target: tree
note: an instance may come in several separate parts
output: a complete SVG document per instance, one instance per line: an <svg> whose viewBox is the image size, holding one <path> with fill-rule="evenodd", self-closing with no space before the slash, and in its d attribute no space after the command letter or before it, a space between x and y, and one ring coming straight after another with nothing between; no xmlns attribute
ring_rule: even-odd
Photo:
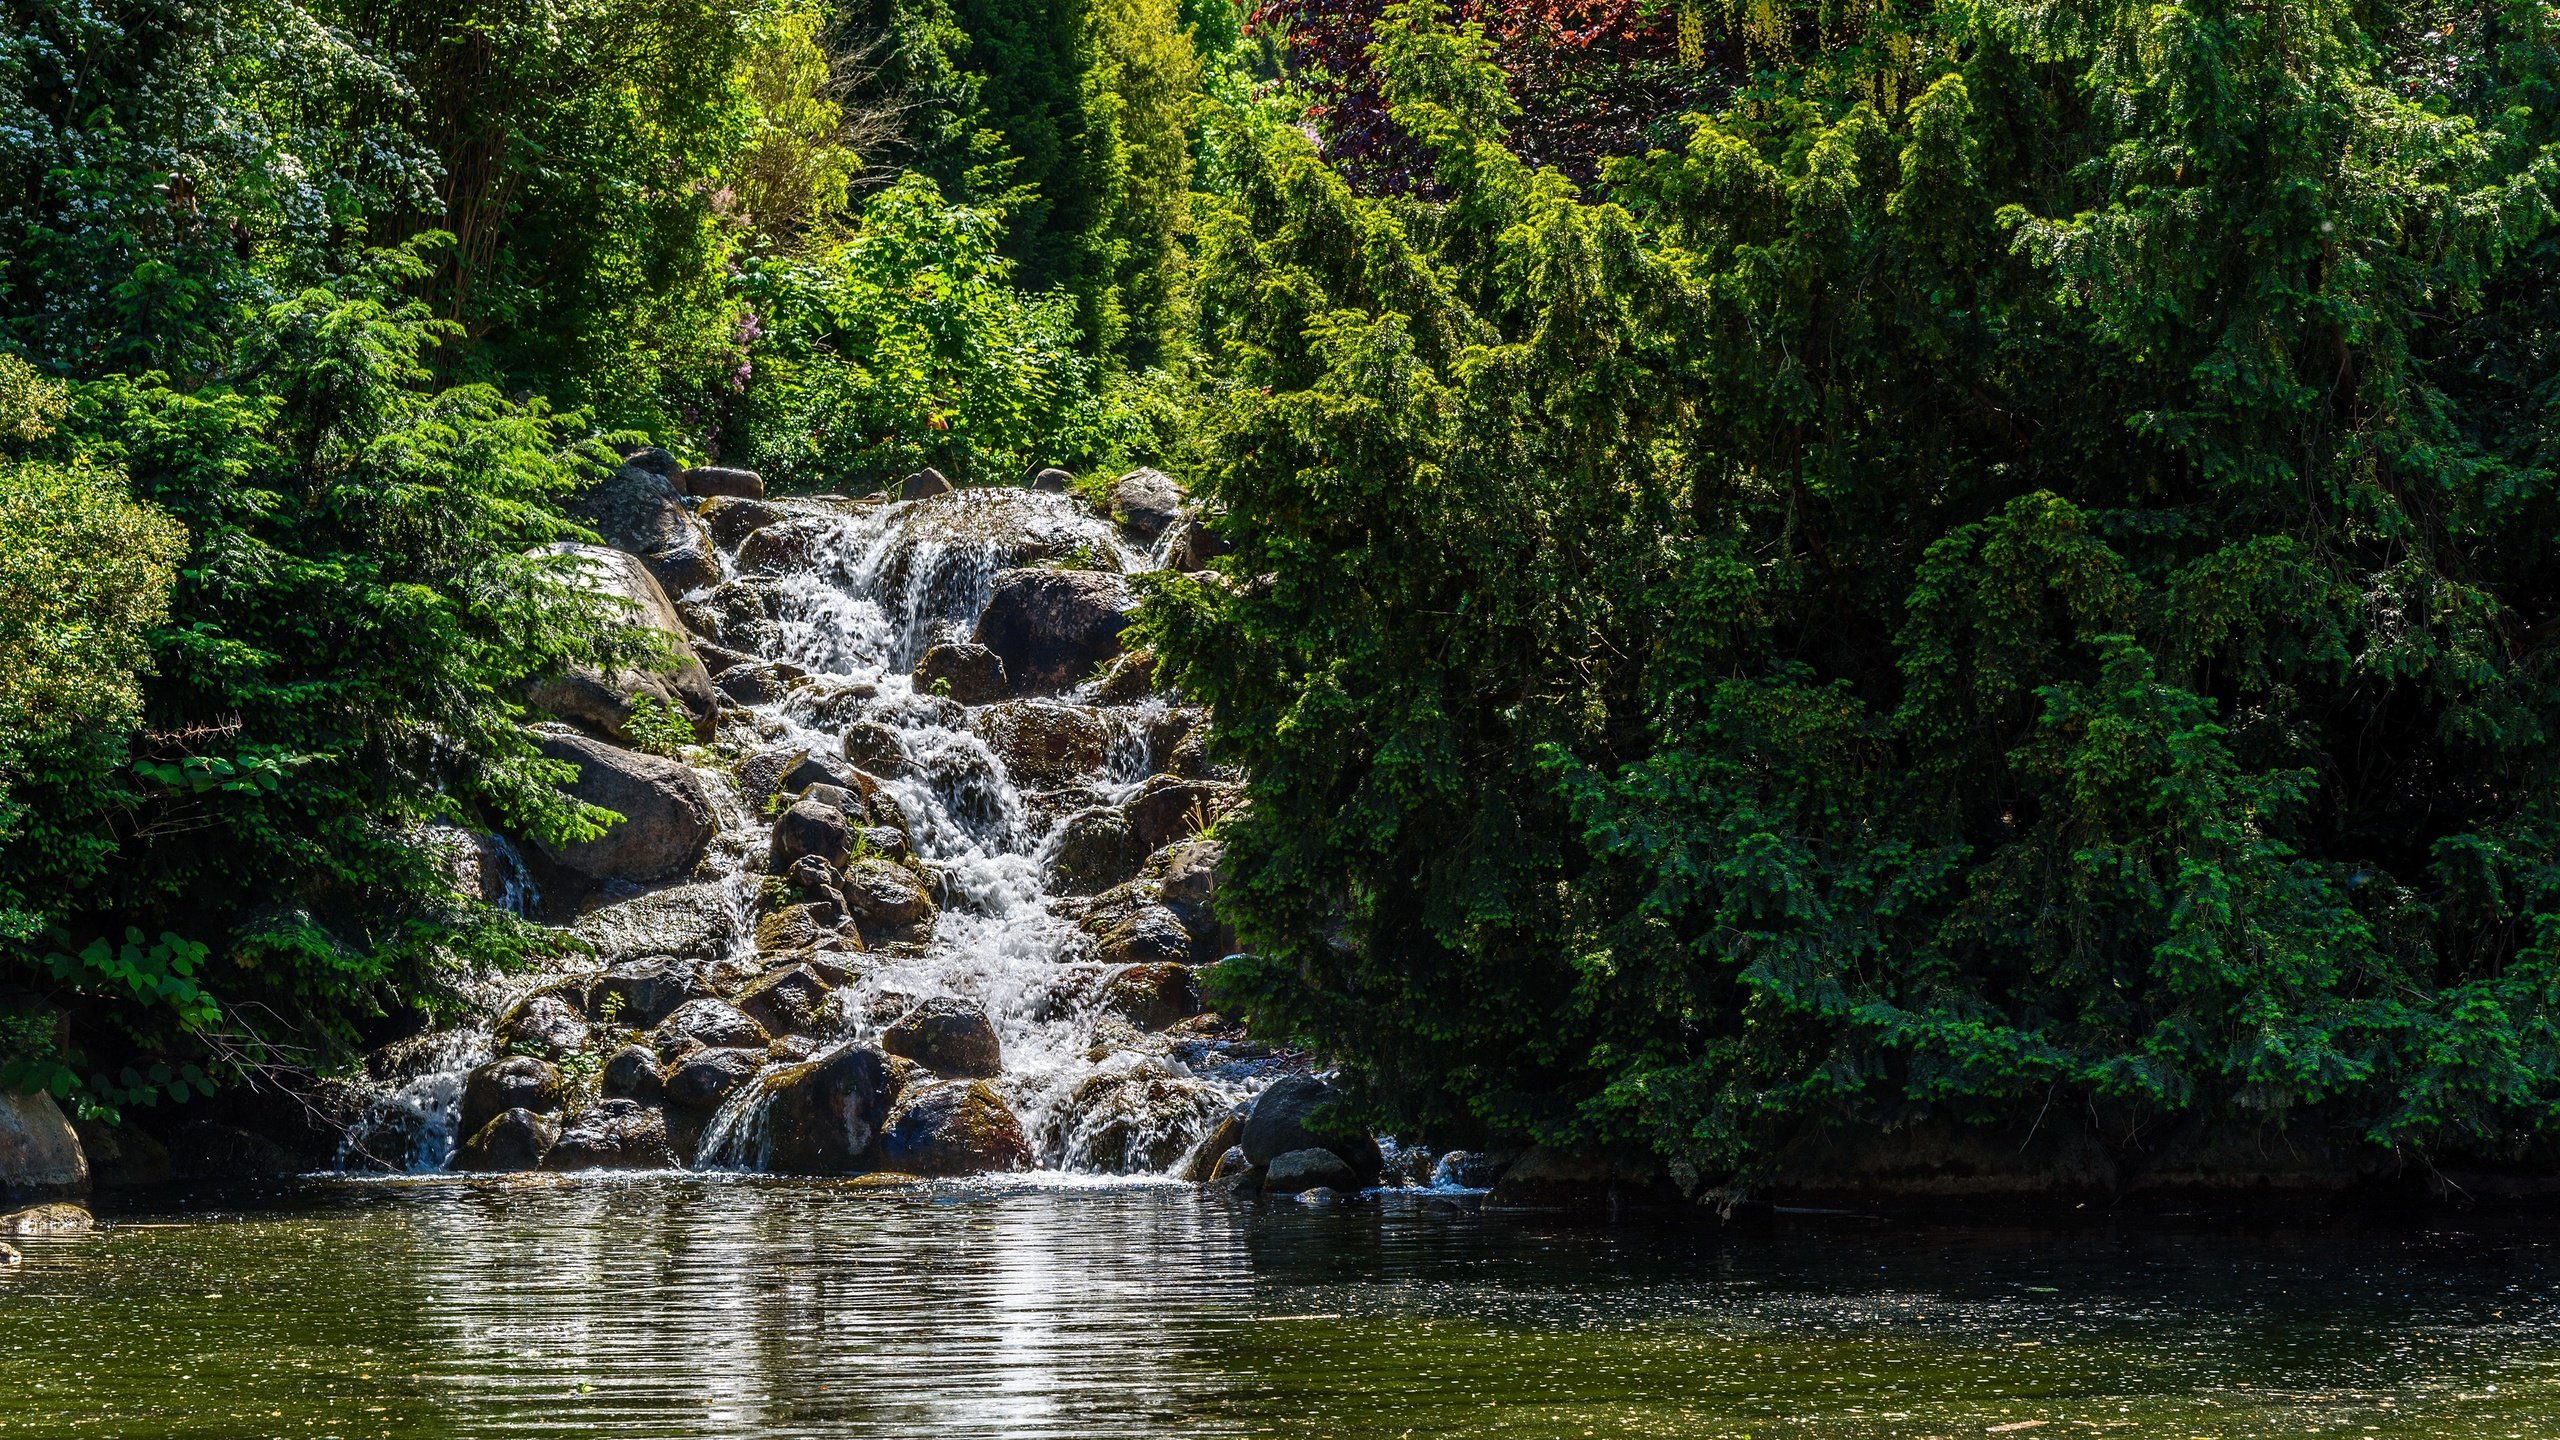
<svg viewBox="0 0 2560 1440"><path fill-rule="evenodd" d="M2386 1144L2504 1154L2554 1113L2560 817L2554 817L2554 497L2547 445L2553 43L2539 12L2412 12L2410 31L2317 5L2196 3L2128 12L1959 4L1885 13L1823 45L1808 13L1726 111L1691 122L1685 144L1617 162L1603 203L1510 148L1517 105L1488 35L1417 2L1389 7L1375 54L1387 104L1433 160L1431 204L1363 199L1294 134L1265 125L1241 140L1238 196L1207 224L1202 321L1231 370L1204 480L1236 545L1224 584L1161 582L1143 626L1254 778L1249 816L1231 830L1235 918L1256 959L1223 969L1228 1002L1353 1064L1391 1115L1575 1144L1639 1139L1699 1173L1746 1173L1807 1121L2073 1116L2137 1147L2175 1121L2322 1117ZM2463 64L2394 45L2448 25Z"/></svg>

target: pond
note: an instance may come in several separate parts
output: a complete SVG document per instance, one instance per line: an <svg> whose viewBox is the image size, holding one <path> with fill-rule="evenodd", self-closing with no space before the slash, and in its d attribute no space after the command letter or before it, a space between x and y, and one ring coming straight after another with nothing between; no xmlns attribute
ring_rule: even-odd
<svg viewBox="0 0 2560 1440"><path fill-rule="evenodd" d="M1475 1436L1892 1437L2009 1435L2530 1437L2560 1433L2560 1231L2466 1222L2292 1233L2164 1229L1932 1230L1847 1217L1787 1216L1756 1226L1576 1223L1439 1196L1329 1205L1215 1203L1179 1185L1058 1179L902 1187L653 1175L631 1179L321 1181L119 1214L94 1238L23 1242L26 1262L0 1276L0 1437L838 1437Z"/></svg>

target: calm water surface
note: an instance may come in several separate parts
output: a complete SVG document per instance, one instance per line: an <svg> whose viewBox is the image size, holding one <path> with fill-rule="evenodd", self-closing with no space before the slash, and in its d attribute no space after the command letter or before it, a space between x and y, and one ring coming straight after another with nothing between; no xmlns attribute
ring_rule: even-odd
<svg viewBox="0 0 2560 1440"><path fill-rule="evenodd" d="M128 1214L92 1240L26 1242L27 1263L0 1275L0 1437L613 1437L1430 1436L1967 1437L1989 1435L2543 1437L2560 1433L2560 1231L2464 1224L2320 1234L1955 1232L1840 1220L1790 1220L1760 1231L1579 1226L1436 1201L1227 1209L1174 1186L903 1189L689 1177L564 1183L317 1183L213 1208Z"/></svg>

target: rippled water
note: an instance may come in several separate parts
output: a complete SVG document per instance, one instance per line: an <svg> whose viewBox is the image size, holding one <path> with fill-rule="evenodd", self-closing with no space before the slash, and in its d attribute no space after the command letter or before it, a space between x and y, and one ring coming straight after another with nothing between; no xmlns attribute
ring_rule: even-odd
<svg viewBox="0 0 2560 1440"><path fill-rule="evenodd" d="M2473 1227L2302 1235L1936 1232L1847 1220L1794 1220L1747 1231L1671 1225L1598 1227L1433 1201L1230 1209L1177 1186L1050 1183L906 1188L686 1176L607 1182L337 1182L236 1200L232 1209L132 1215L89 1241L27 1241L28 1261L0 1280L0 1436L1100 1437L1105 1436L2279 1436L2536 1437L2560 1433L2560 1232Z"/></svg>

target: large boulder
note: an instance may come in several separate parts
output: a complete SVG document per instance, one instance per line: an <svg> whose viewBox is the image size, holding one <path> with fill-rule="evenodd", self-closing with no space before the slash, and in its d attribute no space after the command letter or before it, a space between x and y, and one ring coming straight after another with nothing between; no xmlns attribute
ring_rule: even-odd
<svg viewBox="0 0 2560 1440"><path fill-rule="evenodd" d="M570 1171L597 1169L672 1169L679 1164L668 1142L664 1112L628 1099L604 1099L569 1120L541 1162L543 1170Z"/></svg>
<svg viewBox="0 0 2560 1440"><path fill-rule="evenodd" d="M725 497L752 500L763 500L765 485L759 473L751 470L703 465L682 471L675 479L684 493L701 498Z"/></svg>
<svg viewBox="0 0 2560 1440"><path fill-rule="evenodd" d="M771 582L751 578L727 581L699 595L678 600L677 609L685 624L695 633L733 651L748 654L764 653L780 636L769 588ZM741 563L761 537L783 527L758 530L740 547Z"/></svg>
<svg viewBox="0 0 2560 1440"><path fill-rule="evenodd" d="M613 739L628 741L628 724L644 699L684 714L698 742L711 739L719 706L709 672L690 648L690 635L679 612L660 583L638 558L612 548L562 543L538 552L566 557L565 570L580 586L599 596L630 625L653 633L664 642L667 657L659 664L607 672L581 665L533 686L526 698L535 708Z"/></svg>
<svg viewBox="0 0 2560 1440"><path fill-rule="evenodd" d="M1069 1095L1061 1122L1063 1159L1071 1168L1122 1174L1165 1173L1191 1152L1229 1106L1211 1085L1175 1075L1158 1063L1127 1072L1113 1071L1093 1075L1080 1082Z"/></svg>
<svg viewBox="0 0 2560 1440"><path fill-rule="evenodd" d="M679 1006L691 1000L711 997L713 992L697 964L670 956L656 956L614 965L598 976L590 990L589 1011L597 1020L629 1029L648 1029L659 1024Z"/></svg>
<svg viewBox="0 0 2560 1440"><path fill-rule="evenodd" d="M660 889L587 912L571 925L572 934L592 947L598 959L610 966L651 957L710 960L726 951L737 924L726 885L717 880Z"/></svg>
<svg viewBox="0 0 2560 1440"><path fill-rule="evenodd" d="M583 1012L584 1000L553 988L523 998L503 1013L493 1032L498 1045L520 1051L538 1051L557 1060L584 1048L591 1034ZM482 1113L484 1117L507 1106L501 1105Z"/></svg>
<svg viewBox="0 0 2560 1440"><path fill-rule="evenodd" d="M1096 894L1121 884L1135 875L1147 854L1123 816L1114 809L1095 807L1073 813L1061 821L1046 851L1045 868L1052 887L1064 895Z"/></svg>
<svg viewBox="0 0 2560 1440"><path fill-rule="evenodd" d="M736 550L750 534L789 518L789 512L780 506L760 499L723 496L709 500L695 514L721 549Z"/></svg>
<svg viewBox="0 0 2560 1440"><path fill-rule="evenodd" d="M865 858L844 867L837 882L847 904L866 935L891 935L914 932L932 920L937 908L916 873L894 862L877 858Z"/></svg>
<svg viewBox="0 0 2560 1440"><path fill-rule="evenodd" d="M1250 1164L1266 1167L1280 1155L1310 1148L1328 1149L1344 1160L1362 1185L1373 1183L1384 1169L1384 1159L1374 1138L1344 1124L1317 1125L1312 1117L1319 1108L1339 1102L1343 1097L1335 1087L1311 1076L1297 1075L1278 1079L1254 1101L1239 1142Z"/></svg>
<svg viewBox="0 0 2560 1440"><path fill-rule="evenodd" d="M575 733L549 729L537 735L536 746L545 758L575 765L579 778L567 788L570 796L624 817L596 839L564 844L536 841L546 858L591 879L649 883L685 875L699 862L719 828L715 811L699 776L681 763L617 748Z"/></svg>
<svg viewBox="0 0 2560 1440"><path fill-rule="evenodd" d="M697 1050L667 1070L663 1084L664 1098L669 1105L706 1113L716 1109L731 1093L755 1077L766 1059L765 1048L720 1047Z"/></svg>
<svg viewBox="0 0 2560 1440"><path fill-rule="evenodd" d="M672 1053L690 1044L712 1047L746 1047L760 1049L769 1043L770 1035L759 1022L723 1000L705 998L689 1001L678 1007L651 1034L652 1041L662 1053Z"/></svg>
<svg viewBox="0 0 2560 1440"><path fill-rule="evenodd" d="M952 493L954 488L948 479L936 468L926 467L905 477L899 487L899 500L912 501Z"/></svg>
<svg viewBox="0 0 2560 1440"><path fill-rule="evenodd" d="M800 858L815 856L826 861L830 867L841 867L852 851L855 828L841 809L811 800L801 800L791 805L776 821L771 832L768 862L770 873L786 875Z"/></svg>
<svg viewBox="0 0 2560 1440"><path fill-rule="evenodd" d="M617 1051L604 1065L600 1079L600 1092L606 1098L626 1098L646 1104L661 1102L664 1095L665 1069L655 1051L643 1044L628 1044Z"/></svg>
<svg viewBox="0 0 2560 1440"><path fill-rule="evenodd" d="M669 476L627 463L568 502L566 512L590 526L609 546L636 556L671 594L681 596L720 581L720 567L707 533L683 503L683 497Z"/></svg>
<svg viewBox="0 0 2560 1440"><path fill-rule="evenodd" d="M1045 700L1022 700L990 705L971 712L967 724L1004 766L1009 777L1020 787L1048 787L1081 780L1102 771L1109 757L1115 730L1106 717L1095 709Z"/></svg>
<svg viewBox="0 0 2560 1440"><path fill-rule="evenodd" d="M1157 900L1174 914L1192 940L1194 964L1210 964L1235 951L1234 929L1217 915L1213 899L1223 880L1224 846L1215 840L1194 837L1169 848L1155 865Z"/></svg>
<svg viewBox="0 0 2560 1440"><path fill-rule="evenodd" d="M1002 698L1007 686L1007 674L1002 658L986 646L972 643L940 643L927 648L915 667L910 678L920 693L943 694L964 705L983 705Z"/></svg>
<svg viewBox="0 0 2560 1440"><path fill-rule="evenodd" d="M1187 964L1156 962L1130 965L1114 973L1103 986L1098 1003L1103 1010L1119 1015L1141 1030L1162 1030L1201 1011L1201 996L1196 977Z"/></svg>
<svg viewBox="0 0 2560 1440"><path fill-rule="evenodd" d="M881 1043L889 1053L912 1059L941 1075L975 1078L994 1077L1002 1072L1000 1040L982 1005L957 997L933 997L919 1003L886 1028Z"/></svg>
<svg viewBox="0 0 2560 1440"><path fill-rule="evenodd" d="M736 1008L763 1026L773 1036L814 1031L826 1014L833 987L808 964L793 964L769 971L735 997Z"/></svg>
<svg viewBox="0 0 2560 1440"><path fill-rule="evenodd" d="M1141 904L1118 910L1098 938L1096 957L1106 964L1118 967L1190 962L1194 957L1194 940L1175 913L1160 904Z"/></svg>
<svg viewBox="0 0 2560 1440"><path fill-rule="evenodd" d="M1104 662L1121 653L1121 637L1135 603L1126 578L1112 572L1035 569L1010 570L999 574L971 639L995 652L1004 662L1012 693L1019 695L1054 694L1075 686Z"/></svg>
<svg viewBox="0 0 2560 1440"><path fill-rule="evenodd" d="M28 1203L82 1197L90 1191L91 1179L87 1158L75 1130L50 1094L0 1090L0 1203Z"/></svg>
<svg viewBox="0 0 2560 1440"><path fill-rule="evenodd" d="M1359 1188L1359 1178L1345 1161L1327 1148L1310 1147L1285 1152L1273 1158L1266 1166L1261 1188L1265 1194L1293 1194L1320 1187L1340 1191Z"/></svg>
<svg viewBox="0 0 2560 1440"><path fill-rule="evenodd" d="M1182 516L1185 497L1179 484L1158 470L1142 468L1126 474L1112 484L1108 493L1108 507L1113 520L1142 539L1153 540Z"/></svg>
<svg viewBox="0 0 2560 1440"><path fill-rule="evenodd" d="M1028 487L1036 492L1059 494L1068 493L1075 479L1070 472L1056 467L1042 467L1029 476Z"/></svg>
<svg viewBox="0 0 2560 1440"><path fill-rule="evenodd" d="M465 1140L454 1158L454 1169L473 1172L514 1172L538 1169L560 1139L561 1128L556 1119L522 1108L504 1111Z"/></svg>
<svg viewBox="0 0 2560 1440"><path fill-rule="evenodd" d="M475 1135L504 1111L520 1109L539 1114L561 1110L566 1089L560 1069L541 1059L528 1056L507 1056L477 1067L465 1078L458 1127L463 1136Z"/></svg>
<svg viewBox="0 0 2560 1440"><path fill-rule="evenodd" d="M1031 1169L1033 1156L1021 1126L999 1091L985 1080L952 1080L910 1085L901 1094L883 1129L879 1158L887 1168L922 1176L957 1176Z"/></svg>
<svg viewBox="0 0 2560 1440"><path fill-rule="evenodd" d="M819 1175L855 1174L876 1167L879 1134L889 1118L902 1089L906 1064L874 1046L846 1043L765 1078L763 1155L751 1157L772 1173Z"/></svg>
<svg viewBox="0 0 2560 1440"><path fill-rule="evenodd" d="M1120 809L1143 850L1149 853L1197 834L1233 806L1240 792L1236 786L1159 774L1145 781L1121 803Z"/></svg>

